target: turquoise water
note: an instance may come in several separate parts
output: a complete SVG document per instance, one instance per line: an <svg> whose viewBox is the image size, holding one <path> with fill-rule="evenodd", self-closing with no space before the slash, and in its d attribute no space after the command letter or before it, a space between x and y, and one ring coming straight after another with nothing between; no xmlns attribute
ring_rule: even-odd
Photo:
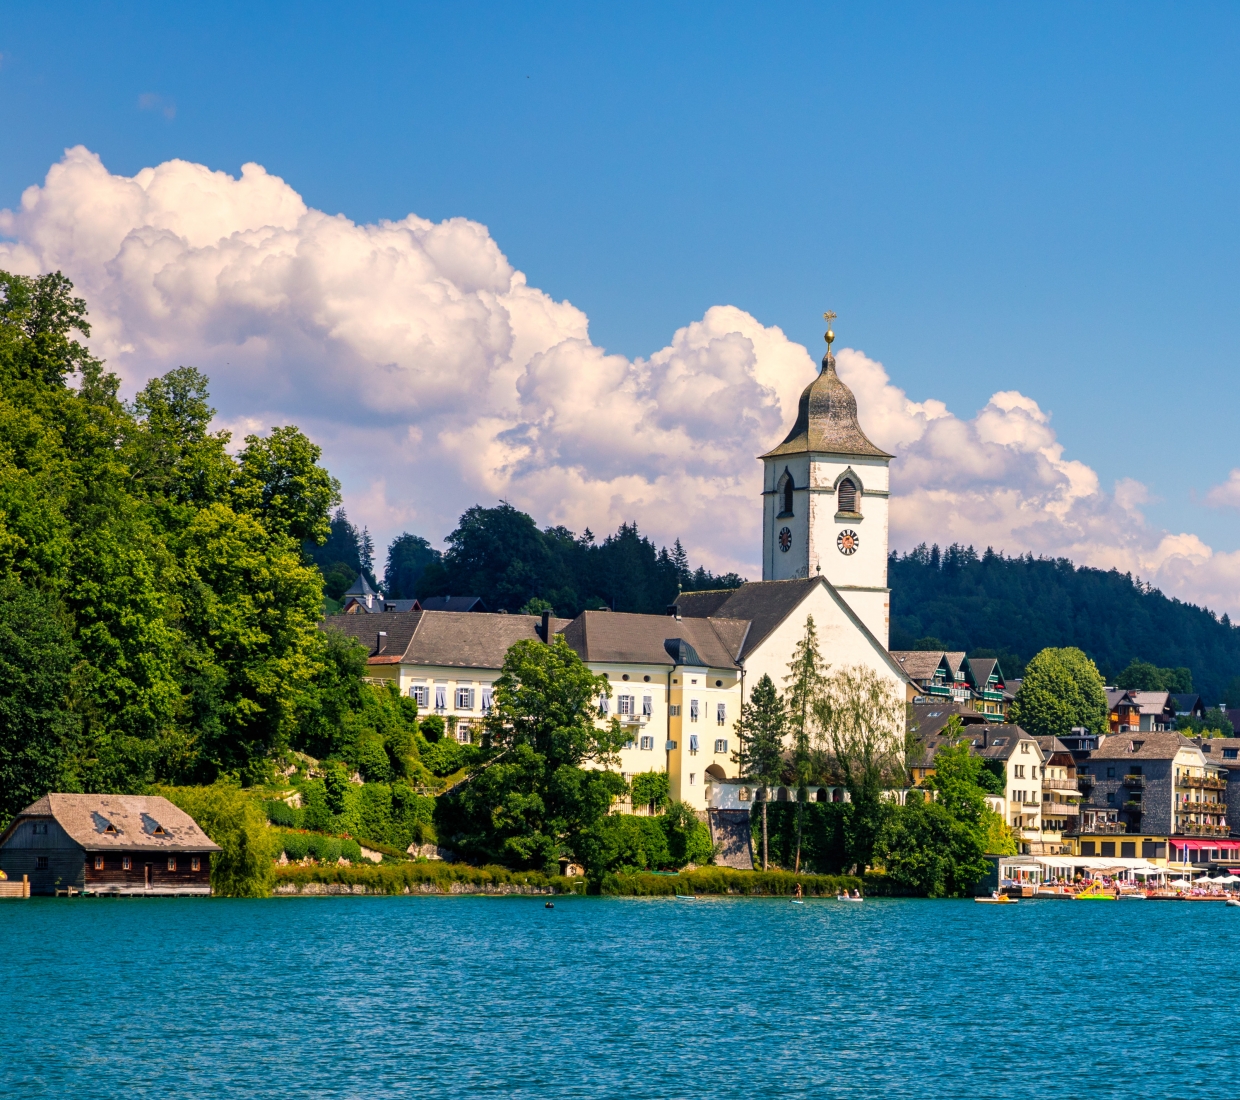
<svg viewBox="0 0 1240 1100"><path fill-rule="evenodd" d="M1240 911L1213 904L1028 902L1009 907L903 900L835 901L558 899L552 911L533 898L344 897L260 901L40 899L0 902L0 1001L5 1009L0 1094L6 1097L473 1097L749 1097L771 1095L829 1097L1224 1097L1238 1095L1230 965L1240 929Z"/></svg>

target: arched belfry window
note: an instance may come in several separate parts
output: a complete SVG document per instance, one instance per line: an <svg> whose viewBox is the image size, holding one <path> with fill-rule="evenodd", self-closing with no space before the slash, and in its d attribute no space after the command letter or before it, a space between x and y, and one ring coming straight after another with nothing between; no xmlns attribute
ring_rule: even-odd
<svg viewBox="0 0 1240 1100"><path fill-rule="evenodd" d="M844 513L858 513L858 496L856 484L849 478L845 478L840 483L837 490L838 502L838 511Z"/></svg>
<svg viewBox="0 0 1240 1100"><path fill-rule="evenodd" d="M790 472L786 469L779 481L777 486L780 508L779 516L793 516L793 500L794 484Z"/></svg>

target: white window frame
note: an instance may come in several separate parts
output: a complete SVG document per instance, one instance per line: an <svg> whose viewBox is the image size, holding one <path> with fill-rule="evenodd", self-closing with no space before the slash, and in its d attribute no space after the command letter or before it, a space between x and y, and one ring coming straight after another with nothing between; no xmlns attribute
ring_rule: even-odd
<svg viewBox="0 0 1240 1100"><path fill-rule="evenodd" d="M429 687L425 684L413 684L409 690L409 695L414 701L420 710L426 709L429 704Z"/></svg>
<svg viewBox="0 0 1240 1100"><path fill-rule="evenodd" d="M473 687L463 686L457 686L455 693L455 710L472 712L474 710L475 690Z"/></svg>
<svg viewBox="0 0 1240 1100"><path fill-rule="evenodd" d="M693 697L690 701L690 722L697 723L699 716L699 700Z"/></svg>
<svg viewBox="0 0 1240 1100"><path fill-rule="evenodd" d="M621 716L632 716L634 713L634 696L626 694L621 694L617 696L617 714Z"/></svg>
<svg viewBox="0 0 1240 1100"><path fill-rule="evenodd" d="M653 751L654 745L654 737L651 736L644 735L640 737L640 751Z"/></svg>
<svg viewBox="0 0 1240 1100"><path fill-rule="evenodd" d="M448 689L446 683L440 684L438 683L434 685L434 710L441 713L447 709L447 693Z"/></svg>
<svg viewBox="0 0 1240 1100"><path fill-rule="evenodd" d="M726 754L728 751L728 739L724 738L717 738L715 741L714 752L717 754Z"/></svg>
<svg viewBox="0 0 1240 1100"><path fill-rule="evenodd" d="M651 717L653 712L653 699L651 695L644 695L642 699L642 715L646 717Z"/></svg>

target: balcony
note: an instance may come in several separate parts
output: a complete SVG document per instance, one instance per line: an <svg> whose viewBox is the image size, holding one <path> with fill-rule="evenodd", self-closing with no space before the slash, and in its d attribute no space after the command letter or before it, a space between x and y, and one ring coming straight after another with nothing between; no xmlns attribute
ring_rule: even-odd
<svg viewBox="0 0 1240 1100"><path fill-rule="evenodd" d="M1227 781L1209 776L1181 775L1177 781L1178 786L1208 790L1215 790L1222 791L1227 789Z"/></svg>
<svg viewBox="0 0 1240 1100"><path fill-rule="evenodd" d="M1228 805L1221 801L1216 802L1198 801L1191 802L1185 801L1175 803L1175 812L1183 814L1225 814Z"/></svg>
<svg viewBox="0 0 1240 1100"><path fill-rule="evenodd" d="M1136 789L1144 789L1146 785L1146 779L1143 775L1137 774L1128 774L1123 777L1122 783L1126 787Z"/></svg>
<svg viewBox="0 0 1240 1100"><path fill-rule="evenodd" d="M1078 774L1077 781L1078 786L1081 790L1086 791L1090 789L1094 786L1096 777L1090 774Z"/></svg>
<svg viewBox="0 0 1240 1100"><path fill-rule="evenodd" d="M1192 823L1185 823L1175 830L1176 835L1226 838L1230 837L1231 833L1229 826L1207 825Z"/></svg>
<svg viewBox="0 0 1240 1100"><path fill-rule="evenodd" d="M1088 825L1082 824L1069 828L1064 832L1074 835L1110 835L1127 833L1127 826L1125 822L1115 821L1098 822Z"/></svg>
<svg viewBox="0 0 1240 1100"><path fill-rule="evenodd" d="M1122 809L1127 812L1139 814L1143 812L1143 806L1141 801L1135 800L1127 800L1122 805Z"/></svg>
<svg viewBox="0 0 1240 1100"><path fill-rule="evenodd" d="M1044 802L1042 807L1044 815L1059 816L1071 816L1080 814L1081 809L1078 804L1072 803Z"/></svg>
<svg viewBox="0 0 1240 1100"><path fill-rule="evenodd" d="M1057 779L1043 778L1041 782L1043 790L1060 790L1070 792L1074 794L1078 792L1078 787L1077 780L1073 779Z"/></svg>

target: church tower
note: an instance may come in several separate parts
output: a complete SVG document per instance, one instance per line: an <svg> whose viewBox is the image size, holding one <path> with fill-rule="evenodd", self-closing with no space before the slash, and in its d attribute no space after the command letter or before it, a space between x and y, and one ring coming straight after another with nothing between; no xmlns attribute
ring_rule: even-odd
<svg viewBox="0 0 1240 1100"><path fill-rule="evenodd" d="M889 642L890 591L887 584L889 464L892 457L872 443L859 426L855 396L839 378L831 348L835 333L829 328L825 335L827 349L819 375L801 394L796 422L783 443L761 456L764 466L763 580L779 580L824 575L886 649Z"/></svg>

